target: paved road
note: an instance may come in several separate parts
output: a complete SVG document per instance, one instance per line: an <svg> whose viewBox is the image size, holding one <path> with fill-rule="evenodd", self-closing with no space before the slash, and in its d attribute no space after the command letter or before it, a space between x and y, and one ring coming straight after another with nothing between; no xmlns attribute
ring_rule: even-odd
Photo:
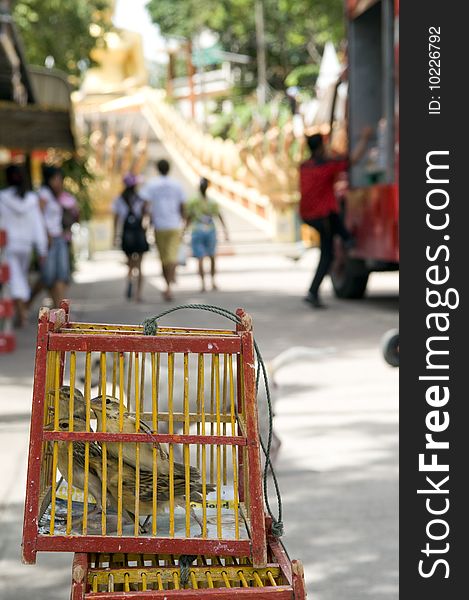
<svg viewBox="0 0 469 600"><path fill-rule="evenodd" d="M283 492L285 541L292 557L303 559L309 595L312 600L391 600L397 598L397 446L398 372L384 364L379 351L380 338L387 329L397 326L398 282L396 274L379 274L372 276L368 297L362 301L344 302L332 299L330 287L324 288L329 310L314 312L301 302L318 254L312 250L296 263L285 257L285 247L268 244L238 217L229 216L236 254L220 258L219 292L200 294L194 261L179 272L177 302L208 302L231 308L243 305L254 317L256 336L267 360L290 346L307 346L322 349L325 353L316 360L288 367L278 373L279 397L276 409L276 429L283 442L276 468ZM3 458L0 485L0 598L4 600L65 600L69 594L71 557L59 554L40 554L37 566L20 565L20 549L33 364L35 327L33 323L18 335L18 352L0 358L0 451ZM133 305L123 299L125 266L118 252L97 255L93 262L81 264L70 292L73 302L73 316L76 320L135 323L163 309L160 293L161 282L154 257L146 256L145 303ZM173 324L213 325L212 317L191 312L172 316Z"/></svg>

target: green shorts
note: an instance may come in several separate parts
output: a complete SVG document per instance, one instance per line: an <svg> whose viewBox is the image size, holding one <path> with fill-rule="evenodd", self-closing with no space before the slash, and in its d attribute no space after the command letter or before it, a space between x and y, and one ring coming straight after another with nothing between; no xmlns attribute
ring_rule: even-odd
<svg viewBox="0 0 469 600"><path fill-rule="evenodd" d="M181 242L181 231L178 229L170 230L155 230L155 240L162 265L176 264L180 242Z"/></svg>

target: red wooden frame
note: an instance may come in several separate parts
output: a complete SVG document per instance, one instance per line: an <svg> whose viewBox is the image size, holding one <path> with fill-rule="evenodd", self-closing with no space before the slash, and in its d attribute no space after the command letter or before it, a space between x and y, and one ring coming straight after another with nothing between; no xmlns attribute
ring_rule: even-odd
<svg viewBox="0 0 469 600"><path fill-rule="evenodd" d="M267 557L264 509L263 503L255 389L254 349L250 321L242 309L237 312L243 323L230 335L222 334L206 335L188 334L185 328L178 337L176 327L170 334L158 333L157 337L123 333L64 333L75 324L69 321L69 301L64 301L60 310L41 309L39 318L33 393L28 470L23 531L23 562L35 563L37 551L156 553L250 556L255 567L265 566ZM249 509L249 539L217 539L116 536L39 534L38 525L43 441L68 440L127 442L144 441L152 442L197 443L238 446L240 455L244 446L249 467L248 478L250 504ZM238 402L241 403L240 372L243 377L244 414L246 425L243 435L234 436L157 434L88 432L51 432L43 430L46 378L47 351L61 352L62 376L65 353L72 350L78 351L203 353L207 354L224 353L236 354L240 369L238 373ZM243 473L244 465L239 465L239 483L244 481ZM242 502L242 490L240 485L240 501Z"/></svg>
<svg viewBox="0 0 469 600"><path fill-rule="evenodd" d="M49 310L41 309L39 315L38 332L37 336L32 407L30 433L29 456L26 485L25 512L24 510L22 554L24 563L35 563L36 545L38 533L39 499L39 486L41 466L42 444L41 430L43 426L46 377L47 340L49 328Z"/></svg>
<svg viewBox="0 0 469 600"><path fill-rule="evenodd" d="M48 349L54 351L76 351L85 352L89 351L102 352L172 352L177 353L194 352L211 354L220 353L235 353L240 351L240 338L230 337L217 336L216 340L207 336L192 336L158 335L158 337L127 334L123 335L115 334L95 334L91 335L64 333L51 333L49 336Z"/></svg>

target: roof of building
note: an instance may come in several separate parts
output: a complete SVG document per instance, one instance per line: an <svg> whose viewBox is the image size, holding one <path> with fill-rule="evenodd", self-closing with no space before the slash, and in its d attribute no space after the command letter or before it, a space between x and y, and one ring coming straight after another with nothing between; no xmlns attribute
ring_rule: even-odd
<svg viewBox="0 0 469 600"><path fill-rule="evenodd" d="M20 37L10 14L0 9L0 147L28 151L39 149L56 148L73 151L75 144L72 129L70 88L65 75L59 71L38 67L31 67L27 65Z"/></svg>

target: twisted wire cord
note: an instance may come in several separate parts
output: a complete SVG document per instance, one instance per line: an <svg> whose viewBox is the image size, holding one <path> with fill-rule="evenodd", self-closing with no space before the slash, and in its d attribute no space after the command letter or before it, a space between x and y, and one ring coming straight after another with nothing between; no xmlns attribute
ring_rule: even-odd
<svg viewBox="0 0 469 600"><path fill-rule="evenodd" d="M189 581L190 575L190 571L192 563L196 560L197 556L195 555L180 555L179 559L180 581L181 588L185 588Z"/></svg>

